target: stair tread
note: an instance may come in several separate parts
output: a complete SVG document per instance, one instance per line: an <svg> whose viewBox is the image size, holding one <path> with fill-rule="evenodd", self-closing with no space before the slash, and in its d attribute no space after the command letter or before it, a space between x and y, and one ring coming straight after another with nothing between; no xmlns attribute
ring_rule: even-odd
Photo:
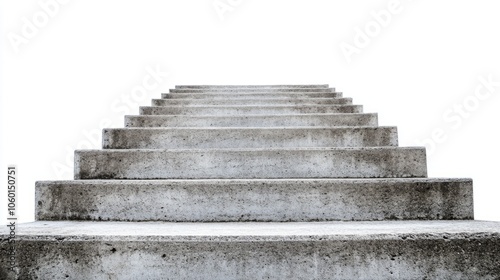
<svg viewBox="0 0 500 280"><path fill-rule="evenodd" d="M32 239L41 240L46 239L87 240L91 239L120 240L140 240L171 241L181 242L204 241L214 242L225 241L290 241L299 240L322 241L329 240L398 239L405 237L416 239L442 239L444 235L449 239L459 239L470 238L474 236L500 238L500 223L485 221L376 221L360 222L356 221L344 222L290 222L286 223L268 222L237 222L215 223L182 223L160 222L127 222L89 221L38 221L18 225L17 238L23 240ZM8 227L1 227L0 232L1 236L7 236L9 232Z"/></svg>

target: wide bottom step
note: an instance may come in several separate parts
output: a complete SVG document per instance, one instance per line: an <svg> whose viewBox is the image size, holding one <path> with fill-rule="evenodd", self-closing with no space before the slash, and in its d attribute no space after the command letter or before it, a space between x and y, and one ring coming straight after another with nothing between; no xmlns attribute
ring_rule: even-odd
<svg viewBox="0 0 500 280"><path fill-rule="evenodd" d="M149 279L426 279L500 279L500 223L475 221L399 221L395 222L329 222L307 223L169 223L147 222L134 223L126 222L40 222L18 225L16 247L17 273L20 279ZM6 241L10 229L2 226L0 249L0 276L4 279L15 279L16 275L8 270L7 254L10 244Z"/></svg>
<svg viewBox="0 0 500 280"><path fill-rule="evenodd" d="M37 182L36 191L36 210L38 220L99 220L132 221L209 222L273 221L278 222L358 220L452 220L473 219L472 181L468 179L285 179L281 180L90 180Z"/></svg>

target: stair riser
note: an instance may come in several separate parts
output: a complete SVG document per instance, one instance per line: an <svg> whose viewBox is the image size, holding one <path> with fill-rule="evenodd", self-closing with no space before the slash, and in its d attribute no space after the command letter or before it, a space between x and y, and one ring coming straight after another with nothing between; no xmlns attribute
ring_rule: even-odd
<svg viewBox="0 0 500 280"><path fill-rule="evenodd" d="M239 128L211 129L169 129L103 129L103 149L193 149L216 148L281 148L312 147L361 147L398 146L397 128L393 127L365 127L363 128L317 128L259 129L251 128L243 129Z"/></svg>
<svg viewBox="0 0 500 280"><path fill-rule="evenodd" d="M237 88L229 88L207 89L193 89L170 89L169 92L172 93L191 93L195 94L204 93L251 93L255 92L264 93L296 93L317 92L315 93L324 92L335 92L335 88L275 88L269 89L251 88L247 88L243 89Z"/></svg>
<svg viewBox="0 0 500 280"><path fill-rule="evenodd" d="M352 104L352 98L312 98L308 99L245 99L241 100L227 99L216 100L198 99L154 99L152 102L152 106L172 106L176 105L189 106L212 105L226 105L230 106L239 105L264 105L268 106L279 105L326 105L331 104L348 105Z"/></svg>
<svg viewBox="0 0 500 280"><path fill-rule="evenodd" d="M472 181L468 180L397 179L397 180L222 180L152 181L86 181L80 182L70 181L38 182L36 188L37 220L92 220L137 221L201 222L247 222L251 221L268 222L348 221L400 220L440 220L473 219Z"/></svg>
<svg viewBox="0 0 500 280"><path fill-rule="evenodd" d="M286 106L273 107L271 106L254 106L230 107L226 106L204 107L192 107L174 106L164 107L140 107L140 114L143 115L214 115L218 116L251 115L258 115L301 114L352 113L362 113L363 110L361 105L337 105L315 106Z"/></svg>
<svg viewBox="0 0 500 280"><path fill-rule="evenodd" d="M339 98L343 97L343 93L281 93L283 94L275 93L249 93L245 94L237 93L225 93L200 94L178 93L163 93L162 96L163 99L195 99L224 100L230 100L253 99L294 99L317 98Z"/></svg>
<svg viewBox="0 0 500 280"><path fill-rule="evenodd" d="M350 126L378 126L378 114L336 114L334 115L300 115L278 116L237 116L227 117L205 116L125 116L125 126L128 127L293 127L316 126L327 127Z"/></svg>
<svg viewBox="0 0 500 280"><path fill-rule="evenodd" d="M241 150L91 150L75 152L75 179L241 179L264 178L381 178L426 177L426 157L424 148L366 148L362 149L309 149Z"/></svg>
<svg viewBox="0 0 500 280"><path fill-rule="evenodd" d="M63 279L66 275L71 279L119 279L123 280L150 279L333 279L498 279L500 268L498 264L498 249L500 245L500 239L477 234L464 239L445 239L439 236L429 238L425 235L411 235L404 239L399 236L392 238L379 238L372 236L357 240L349 238L337 240L311 241L306 237L291 241L246 241L244 236L241 241L226 242L222 241L187 241L183 242L163 241L159 238L149 240L131 241L124 237L111 238L90 236L83 240L61 239L16 241L19 279ZM6 279L17 279L4 266L0 266L0 275L4 275ZM7 262L7 253L0 255L1 262ZM0 246L2 252L7 249L8 243L4 242Z"/></svg>

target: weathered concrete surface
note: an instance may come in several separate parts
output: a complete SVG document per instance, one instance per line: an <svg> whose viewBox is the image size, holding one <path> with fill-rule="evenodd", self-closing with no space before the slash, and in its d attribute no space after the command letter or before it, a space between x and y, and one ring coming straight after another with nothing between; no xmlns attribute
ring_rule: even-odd
<svg viewBox="0 0 500 280"><path fill-rule="evenodd" d="M165 106L180 105L184 106L199 105L268 105L266 106L275 105L324 105L331 104L348 105L352 104L352 98L326 98L286 99L223 99L219 100L199 99L152 99L152 106Z"/></svg>
<svg viewBox="0 0 500 280"><path fill-rule="evenodd" d="M43 221L18 226L17 255L19 262L18 279L235 279L500 279L500 223L473 221L452 221L343 222L299 223L203 223L49 222ZM13 280L15 276L6 270L7 228L2 226L0 248L0 278Z"/></svg>
<svg viewBox="0 0 500 280"><path fill-rule="evenodd" d="M313 92L301 93L297 92L279 93L263 93L259 92L243 93L239 92L237 93L229 92L224 93L218 92L220 93L162 93L162 98L167 99L212 99L216 100L235 99L289 99L296 98L294 99L315 98L340 98L344 95L340 92L323 92L319 93Z"/></svg>
<svg viewBox="0 0 500 280"><path fill-rule="evenodd" d="M329 88L329 84L312 84L308 85L178 85L174 87L177 89L208 89L231 88L240 89L255 88L263 89L282 88L286 89L293 88Z"/></svg>
<svg viewBox="0 0 500 280"><path fill-rule="evenodd" d="M296 92L300 93L313 92L317 93L324 92L329 92L327 93L335 92L335 88L270 88L266 89L256 88L218 88L214 89L204 88L200 89L186 88L180 89L170 89L169 92L172 93L192 93L196 94L201 93L249 93L257 92L268 93L287 93Z"/></svg>
<svg viewBox="0 0 500 280"><path fill-rule="evenodd" d="M388 146L398 146L397 127L309 127L295 128L288 128L131 128L103 129L103 149L191 149L214 148L275 148L322 147L365 147Z"/></svg>
<svg viewBox="0 0 500 280"><path fill-rule="evenodd" d="M310 106L304 105L288 105L266 106L252 106L248 105L242 106L214 106L216 105L209 106L203 105L205 106L191 106L187 107L183 106L148 106L140 107L140 114L143 115L222 115L226 116L243 115L256 115L260 114L265 115L288 114L304 114L349 113L362 113L364 108L360 105L314 105Z"/></svg>
<svg viewBox="0 0 500 280"><path fill-rule="evenodd" d="M125 127L305 127L327 127L350 126L378 126L378 116L375 112L369 114L314 114L292 115L258 115L236 116L169 116L165 115L161 116L144 115L140 116L125 116Z"/></svg>
<svg viewBox="0 0 500 280"><path fill-rule="evenodd" d="M293 221L376 220L442 220L473 219L473 200L472 181L468 179L285 179L281 180L103 180L53 181L36 182L36 220L92 220L137 221L206 222L264 221L285 222Z"/></svg>
<svg viewBox="0 0 500 280"><path fill-rule="evenodd" d="M214 149L192 150L145 150L75 150L75 179L223 179L286 178L390 178L427 177L425 148L373 147L371 148L302 148L260 149Z"/></svg>
<svg viewBox="0 0 500 280"><path fill-rule="evenodd" d="M154 102L163 107L146 109L172 113L206 114L209 106L212 113L245 114L238 116L127 116L125 124L130 127L167 127L171 128L104 130L104 148L125 148L75 152L75 178L86 180L38 182L36 188L37 218L46 220L17 227L16 242L17 276L7 270L9 228L0 227L0 279L333 279L500 279L500 223L442 220L473 219L472 181L468 179L427 179L425 148L375 147L379 144L397 144L395 128L377 128L377 114L337 114L292 114L281 111L266 112L270 107L303 108L337 107L352 104L352 98L339 103L342 94L325 85L297 86L211 86L179 87ZM51 222L52 219L93 220L82 222ZM136 178L165 180L119 180Z"/></svg>

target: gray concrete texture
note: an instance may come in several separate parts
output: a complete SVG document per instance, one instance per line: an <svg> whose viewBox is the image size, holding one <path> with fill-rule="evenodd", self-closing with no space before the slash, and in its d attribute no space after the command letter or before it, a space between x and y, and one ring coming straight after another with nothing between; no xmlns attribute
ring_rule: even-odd
<svg viewBox="0 0 500 280"><path fill-rule="evenodd" d="M500 275L500 223L472 221L323 222L313 223L169 223L147 222L134 223L122 222L53 222L43 221L18 226L17 253L19 263L17 276L7 270L7 244L8 227L0 228L0 278L5 279L119 279L451 279L498 279Z"/></svg>
<svg viewBox="0 0 500 280"><path fill-rule="evenodd" d="M331 104L348 105L352 104L352 98L316 98L294 99L271 99L223 99L219 100L199 99L152 99L152 106L168 106L179 105L183 106L202 105L225 105L229 106L233 105L255 105L269 106L274 105L326 105Z"/></svg>
<svg viewBox="0 0 500 280"><path fill-rule="evenodd" d="M125 127L328 127L351 126L378 126L378 115L375 113L368 114L312 114L290 115L251 115L229 116L191 116L185 115L177 116L159 115L125 116Z"/></svg>
<svg viewBox="0 0 500 280"><path fill-rule="evenodd" d="M297 105L255 106L246 105L244 106L214 106L216 105L209 106L204 105L200 106L147 106L140 107L140 114L143 115L222 115L226 116L243 115L255 115L260 114L265 115L288 114L310 114L343 113L362 113L364 108L360 105L315 105L311 106Z"/></svg>
<svg viewBox="0 0 500 280"><path fill-rule="evenodd" d="M228 88L241 89L255 88L256 89L269 89L280 88L284 89L299 88L329 88L329 84L317 84L319 85L313 84L315 85L178 85L174 87L177 89L224 89Z"/></svg>
<svg viewBox="0 0 500 280"><path fill-rule="evenodd" d="M36 182L36 220L168 221L173 222L246 222L253 221L266 222L271 221L275 222L377 220L443 220L474 219L472 181L468 179L295 179L268 180L98 180L54 181Z"/></svg>
<svg viewBox="0 0 500 280"><path fill-rule="evenodd" d="M425 148L375 147L368 148L314 148L236 149L164 150L157 149L115 150L76 150L75 155L75 179L229 179L292 178L388 178L427 177Z"/></svg>
<svg viewBox="0 0 500 280"><path fill-rule="evenodd" d="M218 127L212 128L131 128L103 129L103 149L170 149L235 148L287 148L310 147L361 147L398 146L397 127L325 127L251 128L222 128Z"/></svg>
<svg viewBox="0 0 500 280"><path fill-rule="evenodd" d="M254 92L277 93L281 92L288 93L298 92L296 93L316 92L314 93L326 92L330 93L335 92L335 88L269 88L265 89L259 88L203 88L199 89L195 88L183 88L179 89L170 89L169 92L172 93L220 93L224 92L229 93L250 93Z"/></svg>
<svg viewBox="0 0 500 280"><path fill-rule="evenodd" d="M241 86L181 85L162 95L163 100L152 100L152 107L141 108L142 114L176 114L125 116L125 128L103 130L103 150L75 151L75 181L43 181L36 184L36 222L17 225L15 243L17 266L15 272L8 271L11 229L0 226L0 279L418 279L500 279L500 223L474 221L472 179L428 179L425 147L398 147L397 129L393 127L378 127L378 114L362 114L360 106L354 106L351 99L325 84L314 85L253 85Z"/></svg>
<svg viewBox="0 0 500 280"><path fill-rule="evenodd" d="M301 92L285 93L268 93L256 92L244 93L240 92L236 93L228 92L224 93L218 92L219 93L213 92L215 93L162 93L162 98L167 99L213 99L217 100L236 99L293 99L316 98L339 98L343 97L343 93L339 92L321 92L319 93L313 92L299 93Z"/></svg>

